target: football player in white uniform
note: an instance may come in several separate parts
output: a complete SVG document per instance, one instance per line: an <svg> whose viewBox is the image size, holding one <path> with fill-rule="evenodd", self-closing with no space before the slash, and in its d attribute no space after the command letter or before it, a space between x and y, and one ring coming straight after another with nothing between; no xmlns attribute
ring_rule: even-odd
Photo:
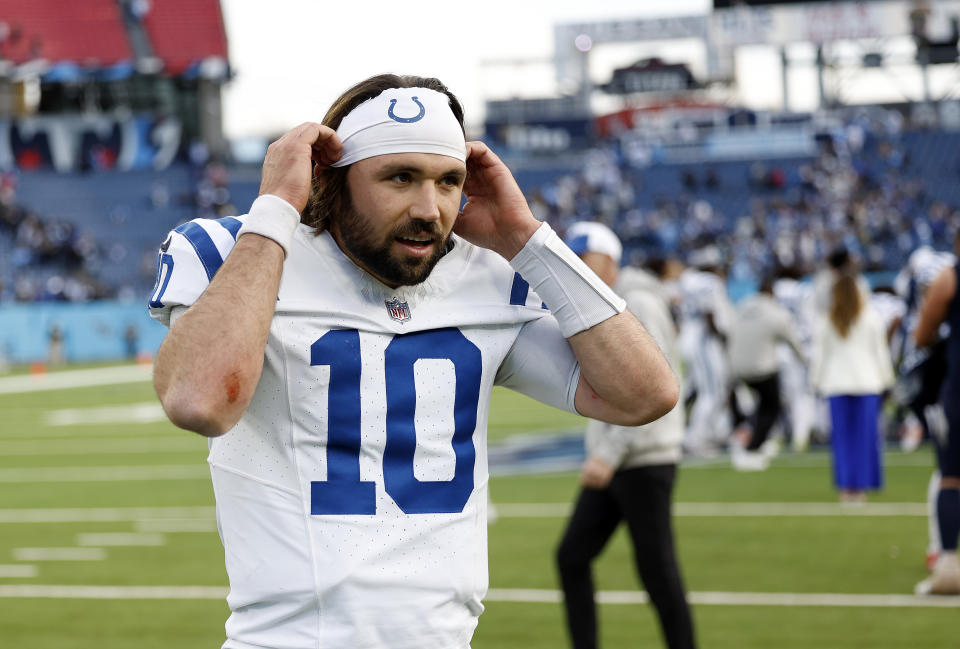
<svg viewBox="0 0 960 649"><path fill-rule="evenodd" d="M268 147L259 196L246 216L188 222L172 232L162 247L150 312L171 329L156 358L154 383L165 410L174 424L210 437L210 464L230 588L225 648L344 649L463 649L468 648L487 587L486 509L487 505L486 427L492 386L504 384L550 404L612 423L635 425L654 420L674 407L679 391L670 366L622 300L580 262L547 225L536 221L509 170L483 143L464 141L461 104L437 79L381 75L357 84L335 102L321 123L301 124Z"/></svg>
<svg viewBox="0 0 960 649"><path fill-rule="evenodd" d="M679 344L687 370L691 390L696 396L690 412L684 445L690 455L711 455L726 447L729 441L732 423L729 407L729 371L725 342L733 310L721 272L722 256L718 248L712 245L692 252L689 260L692 267L684 270L677 281L680 300Z"/></svg>

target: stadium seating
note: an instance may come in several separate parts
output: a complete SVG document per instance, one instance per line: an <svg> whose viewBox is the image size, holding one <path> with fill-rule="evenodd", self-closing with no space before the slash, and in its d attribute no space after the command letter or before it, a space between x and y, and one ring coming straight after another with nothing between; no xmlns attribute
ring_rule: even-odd
<svg viewBox="0 0 960 649"><path fill-rule="evenodd" d="M0 15L11 31L0 47L0 56L17 64L40 58L51 62L72 61L80 64L106 66L132 58L132 52L123 25L120 8L115 0L89 0L73 3L56 0L0 0Z"/></svg>
<svg viewBox="0 0 960 649"><path fill-rule="evenodd" d="M193 65L210 56L216 56L227 60L227 43L218 0L165 0L161 2L154 2L143 21L156 55L164 61L166 71L173 74L181 74Z"/></svg>

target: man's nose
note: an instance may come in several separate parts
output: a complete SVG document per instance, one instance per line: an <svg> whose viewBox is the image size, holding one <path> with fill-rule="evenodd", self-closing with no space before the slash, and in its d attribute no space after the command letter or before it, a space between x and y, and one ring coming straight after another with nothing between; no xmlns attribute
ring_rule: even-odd
<svg viewBox="0 0 960 649"><path fill-rule="evenodd" d="M434 221L439 219L440 213L437 190L433 182L428 181L420 184L410 207L410 217L427 221Z"/></svg>

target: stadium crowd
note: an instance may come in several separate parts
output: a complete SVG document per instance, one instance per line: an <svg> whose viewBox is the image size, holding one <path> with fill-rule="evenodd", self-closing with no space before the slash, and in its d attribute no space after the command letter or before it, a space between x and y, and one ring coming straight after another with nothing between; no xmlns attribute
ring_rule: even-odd
<svg viewBox="0 0 960 649"><path fill-rule="evenodd" d="M815 158L793 162L753 162L737 182L722 181L716 170L722 163L677 167L679 192L666 193L654 183L647 181L648 167L636 165L630 151L611 138L591 152L579 173L566 175L528 191L535 214L561 229L578 220L597 220L613 228L623 242L629 262L641 263L645 257L665 251L681 256L709 244L717 245L726 256L731 277L755 281L778 266L797 266L805 275L813 272L832 250L842 246L863 261L865 271L889 271L902 267L910 253L921 246L949 247L947 234L960 224L960 207L937 199L922 171L915 166L903 138L902 119L896 111L885 111L880 118L855 113L844 126L817 138L819 149ZM942 162L956 167L955 159Z"/></svg>

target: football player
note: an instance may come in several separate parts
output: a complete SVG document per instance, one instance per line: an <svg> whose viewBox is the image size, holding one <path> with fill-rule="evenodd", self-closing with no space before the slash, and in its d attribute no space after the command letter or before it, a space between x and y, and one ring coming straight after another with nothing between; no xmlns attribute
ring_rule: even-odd
<svg viewBox="0 0 960 649"><path fill-rule="evenodd" d="M942 270L926 289L913 337L918 347L929 347L944 336L946 368L939 394L939 406L927 406L925 412L937 452L940 481L936 504L936 509L941 549L933 567L931 576L917 585L917 592L935 594L960 594L960 565L957 558L958 537L960 533L960 401L957 397L960 392L960 294L957 290L957 279L960 274L960 263ZM960 231L954 241L954 251L960 255Z"/></svg>
<svg viewBox="0 0 960 649"><path fill-rule="evenodd" d="M175 229L162 246L150 313L171 328L156 358L154 384L164 408L174 424L210 437L209 460L230 587L226 648L467 649L487 590L486 506L487 494L486 426L493 385L513 387L548 404L614 423L636 425L655 419L674 407L679 388L658 347L617 296L572 253L548 226L535 220L510 171L486 145L464 139L462 109L456 97L437 79L380 75L357 84L336 100L321 123L303 123L269 146L264 162L260 194L245 216L192 221Z"/></svg>

